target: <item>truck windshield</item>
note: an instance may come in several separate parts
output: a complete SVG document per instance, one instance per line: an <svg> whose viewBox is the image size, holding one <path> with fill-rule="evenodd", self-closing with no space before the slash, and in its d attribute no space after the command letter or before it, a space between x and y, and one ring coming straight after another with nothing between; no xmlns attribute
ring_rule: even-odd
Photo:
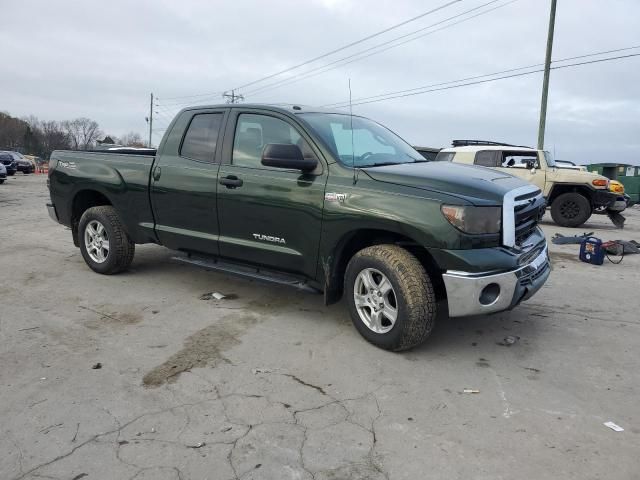
<svg viewBox="0 0 640 480"><path fill-rule="evenodd" d="M422 156L401 138L386 128L366 118L342 114L306 113L299 114L332 151L337 159L347 167L370 167L406 163L427 162Z"/></svg>
<svg viewBox="0 0 640 480"><path fill-rule="evenodd" d="M546 162L548 167L556 167L556 164L554 159L552 155L549 151L544 151L544 154Z"/></svg>

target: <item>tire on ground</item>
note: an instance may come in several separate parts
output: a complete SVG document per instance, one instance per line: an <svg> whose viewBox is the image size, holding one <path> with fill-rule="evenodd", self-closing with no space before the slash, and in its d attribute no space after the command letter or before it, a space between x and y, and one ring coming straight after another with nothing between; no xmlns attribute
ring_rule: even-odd
<svg viewBox="0 0 640 480"><path fill-rule="evenodd" d="M580 193L573 192L569 192L560 195L553 200L551 207L551 216L555 223L564 227L579 227L588 220L592 213L590 201Z"/></svg>
<svg viewBox="0 0 640 480"><path fill-rule="evenodd" d="M355 327L364 338L371 343L386 350L399 351L409 349L424 342L430 334L435 324L436 310L436 301L432 283L425 269L415 256L397 245L384 244L365 248L354 255L348 264L345 275L345 287L350 313ZM374 268L382 273L390 280L395 293L398 315L392 329L385 333L377 333L369 329L359 316L355 303L354 294L355 284L358 274L366 268Z"/></svg>
<svg viewBox="0 0 640 480"><path fill-rule="evenodd" d="M124 229L120 220L115 210L112 206L98 206L87 209L81 217L77 234L82 256L89 267L96 272L108 275L118 273L127 269L130 265L133 259L135 251L135 246ZM91 220L96 220L102 224L106 230L109 242L109 251L105 261L101 263L95 262L88 254L85 242L85 230L88 224Z"/></svg>

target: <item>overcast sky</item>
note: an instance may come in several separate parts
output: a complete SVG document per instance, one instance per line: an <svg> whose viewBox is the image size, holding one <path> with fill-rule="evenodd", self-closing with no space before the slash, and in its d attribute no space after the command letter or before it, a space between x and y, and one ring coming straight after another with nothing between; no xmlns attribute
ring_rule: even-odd
<svg viewBox="0 0 640 480"><path fill-rule="evenodd" d="M0 110L16 116L34 115L50 121L85 116L97 120L105 132L117 135L133 130L145 135L150 91L158 96L156 128L164 128L183 102L220 103L219 95L172 99L177 96L214 93L236 87L300 63L447 3L449 0L269 0L232 0L69 1L0 0L0 66ZM387 51L301 81L250 95L251 90L288 78L286 74L245 89L247 101L323 105L348 99L348 81L351 77L354 99L499 71L544 62L550 0L518 0L503 7ZM552 71L545 146L559 158L584 163L605 159L623 161L640 159L640 57ZM354 113L368 116L388 126L413 144L443 147L456 138L482 138L528 145L536 144L542 73L354 107ZM559 59L640 44L640 0L558 0L554 58ZM488 2L484 0L465 0L368 41L289 73L298 74L435 23ZM499 0L474 14L508 2ZM158 143L163 131L154 132L154 143ZM610 55L640 53L638 49Z"/></svg>

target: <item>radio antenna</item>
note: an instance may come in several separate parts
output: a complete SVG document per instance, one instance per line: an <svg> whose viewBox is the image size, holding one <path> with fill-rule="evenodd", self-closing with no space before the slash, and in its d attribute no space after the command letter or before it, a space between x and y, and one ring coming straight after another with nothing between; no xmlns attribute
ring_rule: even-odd
<svg viewBox="0 0 640 480"><path fill-rule="evenodd" d="M353 179L353 184L355 185L357 181L357 172L355 164L355 157L354 138L353 123L352 100L352 96L351 81L350 77L348 81L349 91L349 100L350 122L351 137L352 151L352 157Z"/></svg>

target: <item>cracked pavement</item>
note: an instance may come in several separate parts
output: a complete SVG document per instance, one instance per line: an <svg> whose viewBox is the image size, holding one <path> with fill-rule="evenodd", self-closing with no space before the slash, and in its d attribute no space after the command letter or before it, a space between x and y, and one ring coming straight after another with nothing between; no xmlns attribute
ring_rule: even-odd
<svg viewBox="0 0 640 480"><path fill-rule="evenodd" d="M345 304L324 307L320 296L201 270L171 260L172 252L156 246L138 246L131 272L111 277L91 273L71 241L70 232L49 220L44 207L48 197L43 176L17 176L0 187L0 279L4 288L0 310L0 480L144 479L148 480L227 479L376 480L417 479L637 478L637 453L640 447L640 417L637 405L640 381L638 295L640 257L627 256L621 265L588 266L575 260L577 247L549 245L555 268L549 282L536 296L516 310L487 317L440 320L431 338L422 347L398 355L369 346L352 327ZM602 238L640 239L640 210L629 211L626 230L617 232L605 218L596 218L578 232L595 230ZM221 301L199 299L207 291L236 295ZM572 232L545 222L546 235ZM602 425L611 420L626 429L618 434ZM517 337L517 342L505 347L504 337Z"/></svg>

